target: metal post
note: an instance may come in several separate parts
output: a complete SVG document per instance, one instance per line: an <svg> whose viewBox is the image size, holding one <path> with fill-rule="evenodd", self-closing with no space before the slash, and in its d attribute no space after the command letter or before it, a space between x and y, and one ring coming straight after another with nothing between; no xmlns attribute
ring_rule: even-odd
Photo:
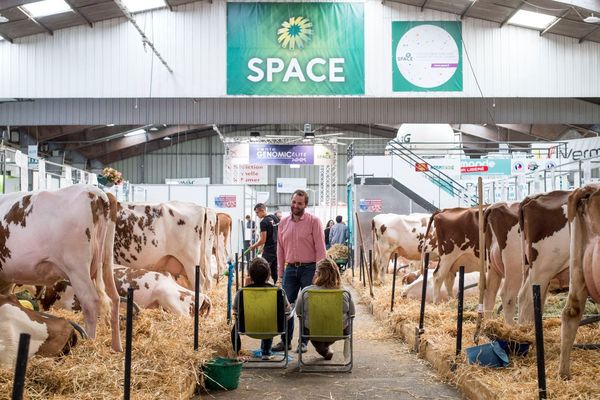
<svg viewBox="0 0 600 400"><path fill-rule="evenodd" d="M540 285L533 285L533 296L535 319L536 352L538 379L538 385L539 399L546 399L546 381L545 370L544 347L542 317L542 312L540 288Z"/></svg>
<svg viewBox="0 0 600 400"><path fill-rule="evenodd" d="M366 281L364 261L364 249L361 248L361 269L363 281L363 287L366 288Z"/></svg>
<svg viewBox="0 0 600 400"><path fill-rule="evenodd" d="M227 287L227 320L229 324L231 322L232 306L232 290L234 267L230 260L229 262L228 260L227 267L228 265Z"/></svg>
<svg viewBox="0 0 600 400"><path fill-rule="evenodd" d="M463 322L464 288L464 266L460 266L459 271L459 276L458 299L457 322L456 354L457 357L461 353L462 347L462 332Z"/></svg>
<svg viewBox="0 0 600 400"><path fill-rule="evenodd" d="M370 287L372 287L373 278L372 267L372 249L369 249L369 254L368 252L369 257L368 261L369 265L369 273Z"/></svg>
<svg viewBox="0 0 600 400"><path fill-rule="evenodd" d="M424 318L425 312L425 308L427 289L427 285L428 269L427 267L429 263L429 253L425 253L424 262L423 276L422 295L420 308L419 325L419 333L423 333Z"/></svg>
<svg viewBox="0 0 600 400"><path fill-rule="evenodd" d="M354 262L354 250L352 246L350 244L349 249L349 262L351 266L352 272L352 277L354 280L355 275Z"/></svg>
<svg viewBox="0 0 600 400"><path fill-rule="evenodd" d="M420 308L419 325L415 329L415 345L414 350L417 354L419 352L419 348L420 336L424 331L423 327L424 325L424 318L426 298L427 286L428 269L429 261L429 253L425 253L424 257L423 268L422 293Z"/></svg>
<svg viewBox="0 0 600 400"><path fill-rule="evenodd" d="M235 255L235 270L236 288L236 293L239 289L239 253L236 252Z"/></svg>
<svg viewBox="0 0 600 400"><path fill-rule="evenodd" d="M124 400L130 400L131 378L131 367L132 345L132 335L133 313L134 293L134 289L130 287L127 292L127 303L126 326L125 349L124 381Z"/></svg>
<svg viewBox="0 0 600 400"><path fill-rule="evenodd" d="M13 385L12 396L12 400L22 400L23 398L25 376L28 362L29 345L31 337L30 334L25 333L21 333L19 340L16 364L15 369Z"/></svg>
<svg viewBox="0 0 600 400"><path fill-rule="evenodd" d="M198 350L199 326L199 302L196 300L199 299L200 287L200 269L199 265L196 265L195 270L195 297L196 301L194 303L194 332L193 341L194 351Z"/></svg>
<svg viewBox="0 0 600 400"><path fill-rule="evenodd" d="M398 256L397 253L394 253L394 268L392 284L392 288L391 303L390 312L393 312L393 310L395 299L395 292L396 280L397 264L397 260Z"/></svg>

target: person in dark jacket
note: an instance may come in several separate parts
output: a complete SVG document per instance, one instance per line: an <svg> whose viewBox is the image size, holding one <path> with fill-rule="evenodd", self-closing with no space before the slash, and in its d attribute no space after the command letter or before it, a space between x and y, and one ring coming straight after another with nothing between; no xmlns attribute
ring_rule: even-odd
<svg viewBox="0 0 600 400"><path fill-rule="evenodd" d="M326 249L329 249L330 247L330 238L329 240L330 234L330 230L333 225L334 225L334 221L333 220L329 220L324 231Z"/></svg>

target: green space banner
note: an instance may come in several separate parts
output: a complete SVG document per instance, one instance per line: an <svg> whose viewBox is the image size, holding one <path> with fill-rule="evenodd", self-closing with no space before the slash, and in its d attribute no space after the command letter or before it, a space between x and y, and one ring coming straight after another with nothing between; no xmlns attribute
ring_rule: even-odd
<svg viewBox="0 0 600 400"><path fill-rule="evenodd" d="M364 5L360 3L271 3L267 2L231 3L227 4L227 95L364 95Z"/></svg>
<svg viewBox="0 0 600 400"><path fill-rule="evenodd" d="M393 21L392 26L392 64L393 92L463 91L463 75L461 22L451 21Z"/></svg>

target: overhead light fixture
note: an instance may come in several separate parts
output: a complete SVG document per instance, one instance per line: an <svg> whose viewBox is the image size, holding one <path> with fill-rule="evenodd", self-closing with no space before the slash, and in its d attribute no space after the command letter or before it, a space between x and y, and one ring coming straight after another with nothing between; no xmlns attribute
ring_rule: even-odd
<svg viewBox="0 0 600 400"><path fill-rule="evenodd" d="M115 126L115 124L107 124L106 127L111 127Z"/></svg>
<svg viewBox="0 0 600 400"><path fill-rule="evenodd" d="M145 129L138 129L133 131L132 131L125 134L124 137L129 137L138 135L147 133Z"/></svg>
<svg viewBox="0 0 600 400"><path fill-rule="evenodd" d="M167 136L162 139L165 141L171 141L172 140L170 136Z"/></svg>
<svg viewBox="0 0 600 400"><path fill-rule="evenodd" d="M538 29L540 30L545 28L557 19L557 17L552 15L545 14L524 10L520 10L512 17L511 17L507 24L511 24L528 28Z"/></svg>
<svg viewBox="0 0 600 400"><path fill-rule="evenodd" d="M20 6L24 9L33 17L36 18L68 12L72 11L72 8L63 0L45 0L27 4Z"/></svg>
<svg viewBox="0 0 600 400"><path fill-rule="evenodd" d="M140 12L166 7L166 4L164 0L120 0L131 13L135 13Z"/></svg>
<svg viewBox="0 0 600 400"><path fill-rule="evenodd" d="M591 15L591 16L585 18L583 21L587 23L600 23L600 17L594 16L593 12Z"/></svg>
<svg viewBox="0 0 600 400"><path fill-rule="evenodd" d="M8 18L4 17L5 16L0 15L0 23L4 23L9 21Z"/></svg>
<svg viewBox="0 0 600 400"><path fill-rule="evenodd" d="M151 131L158 131L158 128L156 127L152 127L148 130Z"/></svg>

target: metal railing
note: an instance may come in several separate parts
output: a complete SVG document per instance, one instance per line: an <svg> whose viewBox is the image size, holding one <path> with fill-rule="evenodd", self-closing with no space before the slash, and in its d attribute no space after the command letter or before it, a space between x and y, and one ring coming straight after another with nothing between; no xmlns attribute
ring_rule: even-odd
<svg viewBox="0 0 600 400"><path fill-rule="evenodd" d="M531 172L502 179L486 182L484 185L484 199L489 204L500 201L520 201L530 195L556 190L571 190L591 183L600 181L600 157L596 157L575 161L559 165L554 168Z"/></svg>

